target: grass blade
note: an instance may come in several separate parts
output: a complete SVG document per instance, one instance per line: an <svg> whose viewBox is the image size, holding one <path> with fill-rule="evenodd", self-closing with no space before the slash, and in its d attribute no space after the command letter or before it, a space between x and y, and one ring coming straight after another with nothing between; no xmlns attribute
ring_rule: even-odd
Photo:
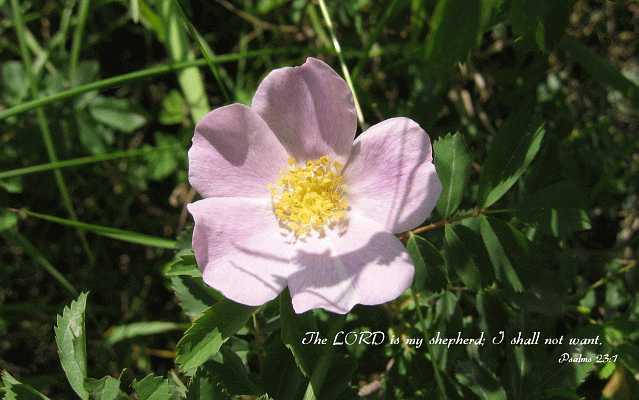
<svg viewBox="0 0 639 400"><path fill-rule="evenodd" d="M24 22L22 19L22 12L18 0L12 0L13 17L18 38L21 56L24 65L27 72L31 94L33 98L38 98L38 92L37 83L33 74L31 57L26 43ZM49 125L44 111L41 108L37 110L37 120L41 131L42 137L47 153L50 162L58 162L57 155L49 129ZM54 170L55 181L62 198L63 204L67 212L73 220L77 220L77 215L69 194L68 188L62 174L59 170ZM89 259L91 265L94 261L94 257L85 236L82 232L78 232L82 246Z"/></svg>
<svg viewBox="0 0 639 400"><path fill-rule="evenodd" d="M66 290L75 297L77 297L79 293L75 288L48 260L31 242L15 230L8 230L2 233L6 238L12 240L21 246L28 255L48 273Z"/></svg>
<svg viewBox="0 0 639 400"><path fill-rule="evenodd" d="M88 231L97 235L111 238L116 240L153 247L167 249L175 249L175 241L130 231L99 225L86 223L50 215L39 213L24 209L18 210L10 210L26 216L43 220L70 227L84 231Z"/></svg>
<svg viewBox="0 0 639 400"><path fill-rule="evenodd" d="M31 110L36 109L89 92L96 91L121 86L127 83L143 79L154 77L179 71L187 68L207 65L207 60L202 58L180 62L173 62L144 69L100 80L83 85L76 86L66 90L19 104L13 107L0 111L0 120L8 118ZM239 59L254 58L266 55L277 55L303 53L311 50L302 48L285 48L283 49L264 49L239 53L232 53L216 56L213 62L218 64L238 61Z"/></svg>
<svg viewBox="0 0 639 400"><path fill-rule="evenodd" d="M359 123L362 128L364 128L365 122L363 115L348 67L346 65L339 42L337 39L333 23L324 0L319 0L319 5L321 12L329 31L331 39L339 60L344 77L353 95L354 103Z"/></svg>
<svg viewBox="0 0 639 400"><path fill-rule="evenodd" d="M69 68L69 75L72 83L76 81L76 73L81 45L89 9L90 0L80 0L80 2L75 30L74 31L72 45Z"/></svg>
<svg viewBox="0 0 639 400"><path fill-rule="evenodd" d="M77 158L36 165L0 172L0 179L4 179L19 176L59 169L72 167L118 159L142 156L154 153L174 149L182 147L179 145L163 146L120 151Z"/></svg>

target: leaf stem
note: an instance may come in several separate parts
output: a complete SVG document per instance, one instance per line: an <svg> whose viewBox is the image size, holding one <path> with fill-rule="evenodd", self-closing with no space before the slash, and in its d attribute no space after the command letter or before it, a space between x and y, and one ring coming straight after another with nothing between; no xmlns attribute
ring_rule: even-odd
<svg viewBox="0 0 639 400"><path fill-rule="evenodd" d="M82 40L84 33L89 8L90 0L80 0L80 3L73 38L69 68L69 74L71 82L76 82L76 74Z"/></svg>

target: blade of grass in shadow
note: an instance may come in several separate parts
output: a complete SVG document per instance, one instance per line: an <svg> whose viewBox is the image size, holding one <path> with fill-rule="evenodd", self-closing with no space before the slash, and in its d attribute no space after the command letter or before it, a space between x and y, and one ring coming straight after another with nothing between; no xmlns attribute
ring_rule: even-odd
<svg viewBox="0 0 639 400"><path fill-rule="evenodd" d="M71 82L76 82L76 73L82 41L90 4L90 0L80 0L75 29L73 35L72 47L71 51L69 69L69 74Z"/></svg>
<svg viewBox="0 0 639 400"><path fill-rule="evenodd" d="M126 242L144 245L146 246L167 249L175 249L175 241L130 231L110 227L99 225L86 223L75 220L68 219L51 215L34 212L26 209L8 209L23 216L30 217L70 227L80 230L90 232L99 235Z"/></svg>
<svg viewBox="0 0 639 400"><path fill-rule="evenodd" d="M166 28L164 44L171 58L175 62L180 62L193 60L195 58L187 40L187 35L181 22L178 9L179 7L175 0L164 0L161 4L161 13ZM179 84L190 110L192 120L195 124L210 111L210 107L206 93L202 76L198 68L194 67L190 67L180 71L177 74Z"/></svg>
<svg viewBox="0 0 639 400"><path fill-rule="evenodd" d="M142 156L162 151L179 149L182 145L177 144L166 146L141 148L107 153L48 163L36 165L0 172L0 179L4 179L14 177L64 168L72 167L118 159Z"/></svg>
<svg viewBox="0 0 639 400"><path fill-rule="evenodd" d="M215 62L215 55L213 51L191 22L187 17L181 1L177 0L177 11L184 25L190 34L197 43L200 49L200 51L206 60L209 67L227 103L231 103L231 99L225 84L222 79L218 66Z"/></svg>
<svg viewBox="0 0 639 400"><path fill-rule="evenodd" d="M386 27L386 23L394 11L396 6L399 2L399 0L393 0L391 4L386 8L381 18L376 24L375 29L367 40L365 46L364 52L366 56L359 59L357 63L353 69L352 76L353 79L356 80L368 59L367 55L370 53L372 47L375 43L382 31ZM408 2L401 2L401 5L404 6L408 4Z"/></svg>
<svg viewBox="0 0 639 400"><path fill-rule="evenodd" d="M324 0L318 0L319 7L328 29L331 39L339 60L344 77L353 95L354 103L356 110L358 120L362 129L365 129L365 121L351 77L349 70L344 60L340 43L337 38L332 20Z"/></svg>
<svg viewBox="0 0 639 400"><path fill-rule="evenodd" d="M15 230L8 230L1 233L5 238L14 242L21 246L28 255L48 273L66 290L74 297L77 297L79 293L74 287L48 260L30 241Z"/></svg>
<svg viewBox="0 0 639 400"><path fill-rule="evenodd" d="M31 56L27 47L25 35L25 26L22 17L22 12L18 0L11 0L15 28L18 39L21 56L27 75L29 82L31 96L35 99L39 96L37 85L33 72ZM37 120L48 157L50 162L58 162L57 155L49 129L49 125L44 110L41 108L37 110ZM69 194L68 188L63 175L58 169L53 171L57 187L61 195L64 207L72 220L77 220L77 216ZM94 258L85 236L82 232L78 231L81 244L89 260L90 264L94 264Z"/></svg>

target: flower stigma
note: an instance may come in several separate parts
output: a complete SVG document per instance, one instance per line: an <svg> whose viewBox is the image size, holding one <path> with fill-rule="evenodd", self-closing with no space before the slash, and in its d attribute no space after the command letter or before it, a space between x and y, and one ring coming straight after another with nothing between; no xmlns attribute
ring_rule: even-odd
<svg viewBox="0 0 639 400"><path fill-rule="evenodd" d="M348 202L346 198L344 180L341 174L343 165L337 161L333 161L327 155L315 160L309 160L304 164L298 165L296 160L291 157L288 161L288 166L282 170L280 177L275 184L269 185L273 201L273 210L282 227L296 239L305 237L312 233L317 233L320 237L324 235L326 228L345 228L347 221Z"/></svg>

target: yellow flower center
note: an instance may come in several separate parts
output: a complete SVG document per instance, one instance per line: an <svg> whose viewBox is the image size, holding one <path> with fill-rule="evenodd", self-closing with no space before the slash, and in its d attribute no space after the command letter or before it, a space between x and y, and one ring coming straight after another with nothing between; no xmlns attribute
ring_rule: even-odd
<svg viewBox="0 0 639 400"><path fill-rule="evenodd" d="M274 212L281 225L297 238L302 238L314 231L321 236L325 233L326 227L332 227L346 222L348 203L345 194L345 186L341 171L343 167L339 162L331 160L328 156L323 156L316 160L309 160L303 165L297 165L296 159L289 159L288 164L275 184L269 185L272 195Z"/></svg>

